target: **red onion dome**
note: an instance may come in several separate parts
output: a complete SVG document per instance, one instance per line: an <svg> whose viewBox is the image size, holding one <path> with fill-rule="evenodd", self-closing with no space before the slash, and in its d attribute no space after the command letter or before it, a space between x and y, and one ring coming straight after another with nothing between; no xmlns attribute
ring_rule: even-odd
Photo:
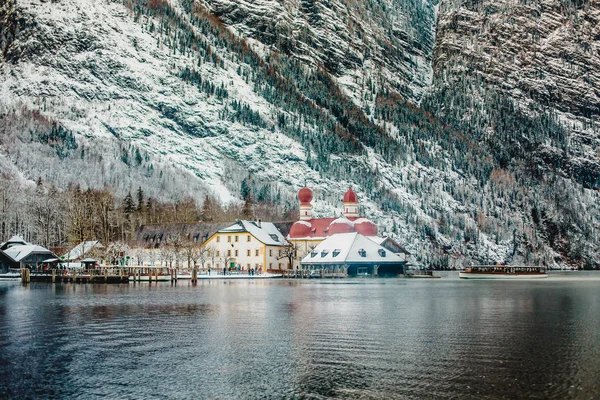
<svg viewBox="0 0 600 400"><path fill-rule="evenodd" d="M344 233L349 233L354 232L354 223L346 218L341 217L336 219L329 224L328 235Z"/></svg>
<svg viewBox="0 0 600 400"><path fill-rule="evenodd" d="M311 223L310 223L306 221L296 221L292 226L289 233L289 237L292 238L299 238L310 237L311 235L311 231L312 227Z"/></svg>
<svg viewBox="0 0 600 400"><path fill-rule="evenodd" d="M298 193L298 198L301 204L304 205L309 205L313 198L313 194L311 190L307 187L305 185Z"/></svg>
<svg viewBox="0 0 600 400"><path fill-rule="evenodd" d="M355 231L365 236L376 236L378 232L378 229L376 224L369 220L364 218L360 218L354 221L354 227Z"/></svg>
<svg viewBox="0 0 600 400"><path fill-rule="evenodd" d="M354 193L351 187L350 187L343 197L343 202L346 203L358 203L358 198L355 192Z"/></svg>

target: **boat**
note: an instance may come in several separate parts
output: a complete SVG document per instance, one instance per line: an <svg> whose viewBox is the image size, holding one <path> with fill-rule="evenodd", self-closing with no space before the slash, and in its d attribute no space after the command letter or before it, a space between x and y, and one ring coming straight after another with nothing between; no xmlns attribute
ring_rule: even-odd
<svg viewBox="0 0 600 400"><path fill-rule="evenodd" d="M517 266L495 265L479 265L475 266L467 266L464 270L459 272L459 278L464 279L541 279L549 277L545 267L535 266Z"/></svg>

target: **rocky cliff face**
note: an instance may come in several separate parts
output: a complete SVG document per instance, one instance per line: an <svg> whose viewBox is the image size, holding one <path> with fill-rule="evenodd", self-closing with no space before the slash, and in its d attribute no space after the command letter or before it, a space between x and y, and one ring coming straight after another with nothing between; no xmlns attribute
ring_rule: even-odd
<svg viewBox="0 0 600 400"><path fill-rule="evenodd" d="M437 27L437 40L433 63L437 75L441 76L461 71L474 72L483 83L499 89L508 96L523 104L534 102L572 116L597 120L600 113L600 2L593 0L561 1L543 0L521 1L516 0L486 1L457 1L450 0L441 2Z"/></svg>
<svg viewBox="0 0 600 400"><path fill-rule="evenodd" d="M435 19L432 1L420 0L401 1L395 0L356 1L336 0L327 1L319 0L260 0L256 1L202 0L204 4L227 25L231 27L241 36L255 39L269 49L291 55L314 67L323 68L337 78L341 86L360 104L373 85L380 85L395 90L411 101L418 102L431 77L431 55L434 44L434 27Z"/></svg>

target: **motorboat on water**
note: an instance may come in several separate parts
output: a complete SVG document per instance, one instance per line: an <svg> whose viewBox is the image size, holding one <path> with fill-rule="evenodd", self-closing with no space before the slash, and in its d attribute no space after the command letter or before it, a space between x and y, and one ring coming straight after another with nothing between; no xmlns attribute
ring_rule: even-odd
<svg viewBox="0 0 600 400"><path fill-rule="evenodd" d="M545 267L535 266L517 266L495 265L479 265L475 266L467 266L464 270L459 272L459 278L464 279L543 279L548 277Z"/></svg>

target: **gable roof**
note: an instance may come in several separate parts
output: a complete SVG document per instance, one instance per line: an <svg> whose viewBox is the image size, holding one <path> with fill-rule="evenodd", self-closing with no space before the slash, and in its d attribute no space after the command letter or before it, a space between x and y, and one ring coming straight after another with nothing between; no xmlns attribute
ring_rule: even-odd
<svg viewBox="0 0 600 400"><path fill-rule="evenodd" d="M26 245L27 243L24 239L17 235L13 235L7 242L1 244L0 246L0 250L5 250L11 247L18 245Z"/></svg>
<svg viewBox="0 0 600 400"><path fill-rule="evenodd" d="M25 245L21 245L13 246L3 251L5 255L6 255L16 262L20 262L22 260L26 257L33 253L42 254L47 254L55 257L55 255L49 250L41 246L29 244Z"/></svg>
<svg viewBox="0 0 600 400"><path fill-rule="evenodd" d="M68 252L63 255L63 259L68 260L66 261L79 259L94 248L100 248L100 249L104 248L99 241L83 241Z"/></svg>
<svg viewBox="0 0 600 400"><path fill-rule="evenodd" d="M373 240L376 243L392 251L397 254L399 253L410 254L405 248L405 247L393 239L389 237L369 236L369 239Z"/></svg>
<svg viewBox="0 0 600 400"><path fill-rule="evenodd" d="M238 233L247 232L264 244L276 246L283 246L288 244L285 238L273 223L269 222L260 222L260 226L254 221L240 220L226 228L219 230L218 233Z"/></svg>
<svg viewBox="0 0 600 400"><path fill-rule="evenodd" d="M319 244L316 248L305 256L300 263L305 264L331 264L354 263L373 263L377 264L398 263L404 262L402 259L392 252L379 245L367 237L356 232L332 235Z"/></svg>
<svg viewBox="0 0 600 400"><path fill-rule="evenodd" d="M158 224L141 226L136 232L134 239L135 246L144 247L155 247L168 243L170 238L178 237L188 241L196 242L200 244L204 242L214 233L232 224L232 221L224 223L209 223L205 222L190 224L176 224L162 225Z"/></svg>

